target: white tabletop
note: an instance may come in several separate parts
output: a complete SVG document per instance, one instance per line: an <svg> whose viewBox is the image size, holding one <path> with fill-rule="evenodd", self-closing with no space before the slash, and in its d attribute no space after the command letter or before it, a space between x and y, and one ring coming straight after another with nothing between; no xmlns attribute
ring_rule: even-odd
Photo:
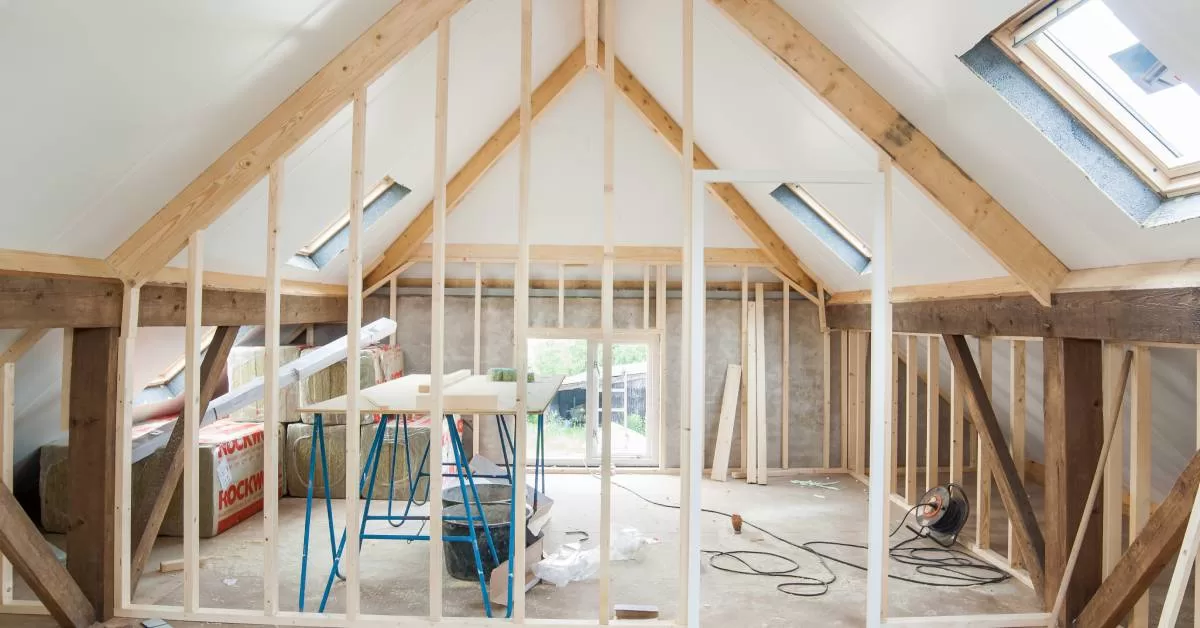
<svg viewBox="0 0 1200 628"><path fill-rule="evenodd" d="M484 375L475 375L445 387L444 394L447 403L443 410L447 414L516 414L516 382L505 382L491 381ZM418 403L418 386L430 384L431 375L426 374L413 374L359 390L359 409L361 413L382 414L416 414L428 412L427 405ZM529 414L543 413L548 406L565 378L561 376L552 376L528 383L526 409ZM342 395L313 405L299 408L299 412L322 413L345 413L347 397ZM453 407L454 396L487 395L496 394L497 406L487 408Z"/></svg>

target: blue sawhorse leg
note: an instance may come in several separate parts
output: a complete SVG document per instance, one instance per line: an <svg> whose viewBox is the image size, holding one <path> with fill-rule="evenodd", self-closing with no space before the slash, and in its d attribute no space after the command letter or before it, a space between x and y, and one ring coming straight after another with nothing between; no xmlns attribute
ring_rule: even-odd
<svg viewBox="0 0 1200 628"><path fill-rule="evenodd" d="M317 456L321 457L323 487L330 541L331 554L333 554L336 542L327 461L322 414L315 414L312 439L316 442L310 448L310 462L306 498L306 513L304 539L298 601L298 608L300 612L304 612L307 568L310 540L312 505L315 483L315 468ZM324 609L324 599L321 606L322 613Z"/></svg>
<svg viewBox="0 0 1200 628"><path fill-rule="evenodd" d="M495 564L499 563L498 557L484 510L478 496L477 488L470 470L465 461L465 453L452 416L447 415L446 419L453 454L455 459L456 475L458 480L469 532L468 539L471 544L487 617L493 616L486 578L484 574L482 557L479 551L477 531L474 523L475 518L472 514L472 503L478 512L490 554Z"/></svg>

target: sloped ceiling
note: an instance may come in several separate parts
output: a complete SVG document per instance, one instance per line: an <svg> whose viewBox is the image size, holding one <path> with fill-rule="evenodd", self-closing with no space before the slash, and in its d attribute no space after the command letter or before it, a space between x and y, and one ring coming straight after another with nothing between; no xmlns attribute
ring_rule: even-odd
<svg viewBox="0 0 1200 628"><path fill-rule="evenodd" d="M229 3L116 0L100 3L47 0L0 3L0 72L5 78L5 96L0 103L0 135L5 141L0 156L0 206L4 206L5 228L0 234L0 247L103 258L233 143L395 3L391 0L266 0Z"/></svg>

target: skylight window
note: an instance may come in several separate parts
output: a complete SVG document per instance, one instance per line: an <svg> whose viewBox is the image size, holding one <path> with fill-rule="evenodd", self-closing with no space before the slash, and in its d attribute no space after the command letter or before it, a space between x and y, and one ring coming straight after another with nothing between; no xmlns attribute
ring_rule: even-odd
<svg viewBox="0 0 1200 628"><path fill-rule="evenodd" d="M866 245L839 221L811 195L801 187L790 183L779 185L771 194L780 203L815 236L819 239L846 264L856 272L861 274L868 271L871 261L870 253Z"/></svg>
<svg viewBox="0 0 1200 628"><path fill-rule="evenodd" d="M298 251L287 263L294 266L311 270L320 270L349 246L349 211L326 228L312 241ZM396 205L411 192L410 188L397 183L390 177L385 177L364 199L363 230L369 228L377 219Z"/></svg>
<svg viewBox="0 0 1200 628"><path fill-rule="evenodd" d="M1019 61L1052 94L1141 176L1154 189L1167 197L1200 192L1200 95L1146 46L1101 0L1059 0L1042 5L1023 15L997 34L996 41Z"/></svg>

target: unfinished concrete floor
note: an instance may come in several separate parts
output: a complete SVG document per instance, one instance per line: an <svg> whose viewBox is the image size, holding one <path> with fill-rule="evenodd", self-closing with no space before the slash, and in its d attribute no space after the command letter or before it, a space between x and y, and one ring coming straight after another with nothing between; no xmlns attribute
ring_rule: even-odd
<svg viewBox="0 0 1200 628"><path fill-rule="evenodd" d="M740 514L746 519L794 541L827 540L860 543L866 538L866 487L847 475L802 477L837 483L838 491L799 486L782 477L773 478L769 486L750 486L741 481L703 482L703 507ZM714 626L795 626L799 618L825 626L863 626L865 603L865 572L834 564L836 579L825 596L810 598L787 596L774 588L784 579L728 574L710 568L706 557L702 570L702 623ZM633 527L662 542L646 547L641 560L612 563L612 595L614 603L655 604L666 618L675 617L679 592L678 511L651 505L616 487L613 493L614 522L617 527ZM261 517L255 517L216 538L201 541L201 554L210 558L201 570L201 603L203 607L261 608L262 566ZM427 545L395 541L367 541L362 555L362 612L375 614L426 615ZM1025 612L1038 609L1038 600L1026 586L1012 580L996 585L957 589L934 588L895 581L889 586L890 614L911 615ZM579 529L590 534L592 544L599 542L599 480L587 474L555 474L548 477L548 493L557 500L547 532L547 551L577 538L566 533ZM530 618L596 618L599 585L594 581L572 583L563 588L542 584L529 591L527 608ZM777 552L799 562L801 574L819 576L825 574L815 558L749 530L735 537L726 518L704 514L701 544L704 550L745 550ZM304 525L304 500L286 499L281 502L281 606L294 611L299 583L300 548ZM153 572L161 561L180 557L179 539L163 538L157 544L134 600L140 603L180 604L183 574ZM321 515L314 519L307 609L314 610L329 567L328 529ZM678 503L679 479L674 475L615 475L615 481L657 501ZM480 616L483 612L477 585L445 578L444 611L447 616ZM53 625L44 619L0 617L0 626ZM344 584L335 583L329 611L342 610ZM837 555L862 563L865 551L845 550ZM893 574L912 573L911 568L893 564ZM32 597L23 586L16 591L19 600ZM894 507L892 525L904 513Z"/></svg>

